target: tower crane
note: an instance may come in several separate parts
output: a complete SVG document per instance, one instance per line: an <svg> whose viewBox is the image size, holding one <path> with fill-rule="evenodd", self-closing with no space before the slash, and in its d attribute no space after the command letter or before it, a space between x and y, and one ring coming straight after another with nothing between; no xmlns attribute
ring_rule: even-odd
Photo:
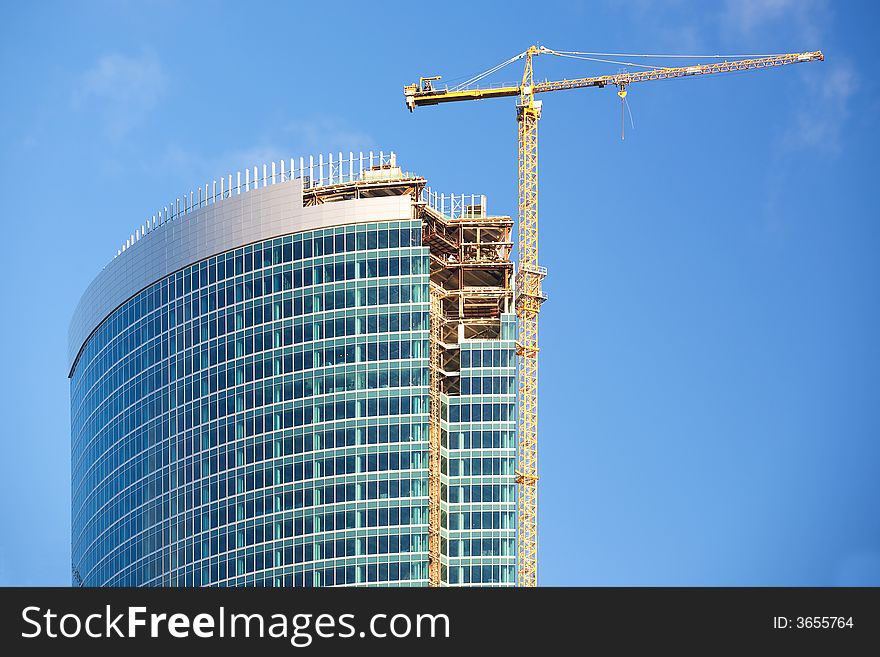
<svg viewBox="0 0 880 657"><path fill-rule="evenodd" d="M473 87L464 85L440 88L435 83L441 76L421 77L418 83L404 86L405 103L411 112L417 107L464 101L517 96L516 115L518 126L518 239L519 261L515 282L516 293L515 308L518 318L517 353L519 357L516 482L518 486L517 513L518 537L517 568L517 585L521 587L537 586L537 537L538 351L538 317L541 305L547 299L541 287L548 270L538 265L538 124L542 111L542 101L535 99L536 95L548 92L593 87L616 86L623 108L628 87L635 83L758 69L825 60L821 51L744 58L732 57L719 62L679 67L649 67L644 71L549 81L534 82L533 59L539 55L553 55L589 59L583 55L598 54L554 50L535 45L471 80L476 81L512 62L525 59L525 65L520 84L496 87ZM439 540L429 541L429 563L439 564ZM439 527L432 527L432 535L439 536ZM428 502L439 507L439 498Z"/></svg>

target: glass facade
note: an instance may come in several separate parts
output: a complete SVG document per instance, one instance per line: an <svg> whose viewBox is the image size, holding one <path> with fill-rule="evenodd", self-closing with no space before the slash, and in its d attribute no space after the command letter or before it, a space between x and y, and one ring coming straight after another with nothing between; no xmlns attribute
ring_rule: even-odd
<svg viewBox="0 0 880 657"><path fill-rule="evenodd" d="M329 159L329 184L324 185L323 157L299 170L264 166L259 189L256 169L251 173L192 194L137 231L84 294L71 323L72 561L75 586L335 586L514 585L516 557L516 385L511 218L487 216L484 196L438 196L380 152L379 158ZM429 516L440 529L429 533Z"/></svg>
<svg viewBox="0 0 880 657"><path fill-rule="evenodd" d="M108 315L84 345L71 375L74 583L93 586L200 585L272 586L379 585L424 585L427 577L428 303L428 249L421 245L421 223L404 221L363 224L298 233L215 255L156 282Z"/></svg>
<svg viewBox="0 0 880 657"><path fill-rule="evenodd" d="M443 436L443 473L447 483L444 494L446 545L444 556L447 565L444 581L451 585L514 585L516 556L516 492L514 480L516 455L515 429L516 425L516 374L515 351L516 319L513 314L502 315L500 340L462 341L460 347L460 395L446 397L446 426Z"/></svg>

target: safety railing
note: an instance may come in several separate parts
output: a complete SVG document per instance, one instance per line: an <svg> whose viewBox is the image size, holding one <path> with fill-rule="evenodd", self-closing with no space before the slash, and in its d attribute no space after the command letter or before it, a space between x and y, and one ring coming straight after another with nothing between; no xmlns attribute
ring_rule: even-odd
<svg viewBox="0 0 880 657"><path fill-rule="evenodd" d="M423 187L421 194L421 200L438 213L450 219L458 219L479 218L487 216L486 211L486 195L467 194L458 195L433 192L429 187Z"/></svg>

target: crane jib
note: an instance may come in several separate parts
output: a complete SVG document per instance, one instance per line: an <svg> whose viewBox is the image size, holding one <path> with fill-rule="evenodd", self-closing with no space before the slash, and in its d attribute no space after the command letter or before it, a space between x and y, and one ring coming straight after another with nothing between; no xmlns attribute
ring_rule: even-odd
<svg viewBox="0 0 880 657"><path fill-rule="evenodd" d="M820 51L795 53L748 59L733 60L714 63L693 65L685 67L656 67L646 71L599 76L539 82L535 83L531 90L534 94L564 90L594 87L602 88L608 85L627 85L639 82L767 68L814 61L824 61L824 54ZM422 85L413 84L404 88L407 104L411 110L415 107L454 102L504 97L519 96L523 90L522 86L508 86L452 90L436 89Z"/></svg>

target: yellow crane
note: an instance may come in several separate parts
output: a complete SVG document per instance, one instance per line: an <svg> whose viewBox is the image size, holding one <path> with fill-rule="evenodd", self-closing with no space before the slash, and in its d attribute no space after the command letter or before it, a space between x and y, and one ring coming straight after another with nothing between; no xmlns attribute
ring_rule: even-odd
<svg viewBox="0 0 880 657"><path fill-rule="evenodd" d="M532 47L473 79L478 80L512 62L525 58L524 71L520 85L480 88L461 86L451 89L434 87L440 76L421 77L419 83L404 86L405 103L411 112L417 107L463 101L503 97L518 97L516 116L518 123L518 237L519 263L515 282L516 294L515 307L518 318L517 354L519 359L517 436L518 531L517 586L532 587L537 586L537 532L538 350L538 316L542 302L547 298L540 287L547 271L538 264L538 121L541 116L542 102L534 97L540 93L582 88L616 86L623 107L629 85L639 82L760 69L825 59L821 51L732 59L719 62L679 67L646 66L645 71L550 81L533 81L533 58L538 55L555 55L587 59L601 53L584 53L551 50L543 46ZM434 572L439 574L439 527L430 527L434 540L429 540L429 564L435 564ZM431 499L428 504L438 512L428 516L439 520L439 499ZM440 584L438 577L429 578L432 585Z"/></svg>

